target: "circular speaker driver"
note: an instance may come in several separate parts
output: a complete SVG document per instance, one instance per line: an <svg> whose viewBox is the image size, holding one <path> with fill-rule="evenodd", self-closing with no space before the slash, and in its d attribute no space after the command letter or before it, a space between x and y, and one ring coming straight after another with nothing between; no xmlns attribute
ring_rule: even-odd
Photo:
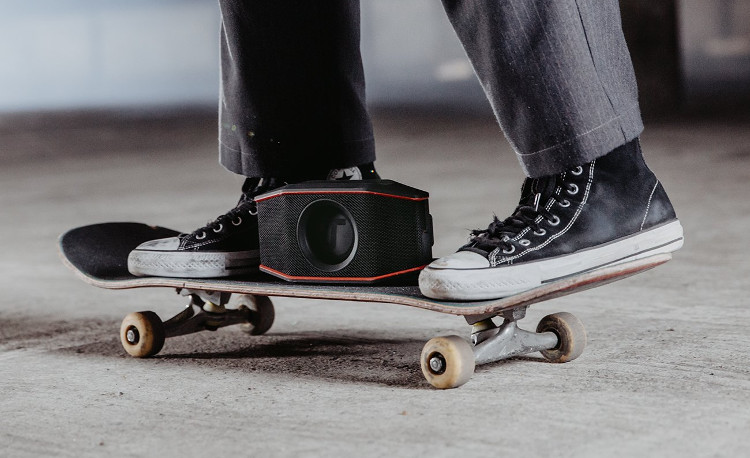
<svg viewBox="0 0 750 458"><path fill-rule="evenodd" d="M355 256L358 243L358 233L354 219L349 211L343 205L331 200L317 200L307 205L300 214L297 225L297 237L300 248L306 259L314 266L322 271L331 272L340 270L347 266Z"/></svg>

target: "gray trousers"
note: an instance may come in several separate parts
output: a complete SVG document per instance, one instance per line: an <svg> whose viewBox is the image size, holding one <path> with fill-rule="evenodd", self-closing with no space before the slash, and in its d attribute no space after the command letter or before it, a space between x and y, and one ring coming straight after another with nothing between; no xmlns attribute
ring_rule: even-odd
<svg viewBox="0 0 750 458"><path fill-rule="evenodd" d="M222 87L220 109L220 161L228 170L250 177L271 176L295 179L313 178L328 169L364 164L375 160L372 128L365 102L365 88L359 46L359 2L355 0L275 0L271 1L219 0L222 14ZM485 91L497 119L528 177L536 177L558 173L595 159L639 136L643 128L638 103L635 76L621 28L618 0L443 0L444 7Z"/></svg>

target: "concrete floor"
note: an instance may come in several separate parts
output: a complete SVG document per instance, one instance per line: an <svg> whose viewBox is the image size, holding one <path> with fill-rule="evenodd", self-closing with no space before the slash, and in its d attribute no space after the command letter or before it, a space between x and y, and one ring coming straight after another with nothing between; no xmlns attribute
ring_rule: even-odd
<svg viewBox="0 0 750 458"><path fill-rule="evenodd" d="M435 391L423 380L417 363L422 345L432 336L455 333L468 337L468 328L460 318L392 305L277 299L277 321L267 336L251 337L234 328L171 339L157 358L138 360L125 356L116 335L121 318L130 311L152 309L165 318L177 312L184 302L167 289L108 291L86 286L63 267L56 255L56 237L70 227L102 221L141 221L189 231L233 206L241 181L216 165L214 117L212 113L161 117L97 113L67 116L17 116L0 118L0 206L5 221L0 227L0 280L4 297L0 309L0 456L39 456L245 456L471 456L524 454L528 456L748 456L750 452L750 335L750 261L745 236L750 224L750 123L746 121L686 120L650 125L642 139L648 160L669 191L686 231L686 245L669 264L641 276L533 307L524 325L531 329L544 314L567 309L583 319L590 337L586 352L574 362L555 366L535 355L480 367L470 382L457 390ZM380 174L429 191L437 241L434 254L449 254L466 239L468 228L485 227L494 212L503 217L514 207L522 175L497 127L489 117L447 117L382 113L376 116Z"/></svg>

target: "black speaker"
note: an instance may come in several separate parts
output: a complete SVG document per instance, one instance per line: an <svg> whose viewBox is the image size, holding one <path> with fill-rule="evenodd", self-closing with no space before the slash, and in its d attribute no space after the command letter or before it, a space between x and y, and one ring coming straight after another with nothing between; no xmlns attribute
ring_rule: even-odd
<svg viewBox="0 0 750 458"><path fill-rule="evenodd" d="M289 281L325 283L360 283L397 282L416 276L421 269L432 260L433 233L426 192L389 180L364 180L360 181L317 181L288 185L257 197L260 244L261 270Z"/></svg>

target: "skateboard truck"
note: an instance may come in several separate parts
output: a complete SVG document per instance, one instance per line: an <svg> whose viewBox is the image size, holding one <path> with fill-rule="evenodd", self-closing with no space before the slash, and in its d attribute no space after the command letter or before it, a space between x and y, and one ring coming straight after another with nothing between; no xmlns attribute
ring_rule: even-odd
<svg viewBox="0 0 750 458"><path fill-rule="evenodd" d="M241 304L235 309L227 309L226 305L230 297L229 293L197 291L185 289L177 289L178 294L190 297L190 301L184 310L163 323L166 338L189 334L206 330L214 331L221 327L254 321L256 312L252 310L245 304Z"/></svg>
<svg viewBox="0 0 750 458"><path fill-rule="evenodd" d="M502 324L497 326L489 315L477 316L464 316L473 329L470 343L456 335L433 338L423 348L420 360L423 373L428 382L438 388L454 388L467 382L472 376L476 365L491 363L512 357L540 351L547 361L559 363L570 361L580 356L586 346L586 332L580 320L570 313L564 312L548 315L541 320L535 332L526 331L518 327L517 321L525 317L528 304L501 311L495 316L503 318Z"/></svg>
<svg viewBox="0 0 750 458"><path fill-rule="evenodd" d="M433 338L424 346L420 360L423 373L428 382L438 388L454 388L467 382L474 373L475 366L540 351L546 359L552 362L565 362L575 359L582 353L586 343L586 334L582 323L573 315L565 312L549 315L541 320L535 332L520 329L517 322L525 317L528 305L521 305L492 314L464 316L467 322L472 325L471 344L459 336L446 336ZM153 312L133 312L124 319L121 328L121 341L126 351L133 356L140 357L153 356L160 351L166 338L208 330L214 331L218 328L240 323L245 331L253 335L263 334L272 326L275 313L270 298L260 295L239 295L233 308L226 307L232 295L226 292L184 288L176 288L178 294L191 298L188 305L179 313L164 322ZM502 323L498 327L492 318L502 318Z"/></svg>
<svg viewBox="0 0 750 458"><path fill-rule="evenodd" d="M153 312L137 312L127 315L121 325L121 342L125 350L131 355L137 357L146 357L155 355L161 350L166 338L194 333L206 330L214 331L219 328L241 323L242 330L252 335L260 335L269 330L276 316L271 300L264 296L239 295L236 308L227 308L226 305L231 297L230 293L177 288L178 294L190 297L190 302L182 311L164 322Z"/></svg>
<svg viewBox="0 0 750 458"><path fill-rule="evenodd" d="M552 349L558 346L558 336L553 332L546 332L540 333L527 331L518 327L517 321L525 317L527 306L502 312L503 323L497 327L490 317L474 324L471 339L474 346L475 364L485 364L520 355Z"/></svg>

